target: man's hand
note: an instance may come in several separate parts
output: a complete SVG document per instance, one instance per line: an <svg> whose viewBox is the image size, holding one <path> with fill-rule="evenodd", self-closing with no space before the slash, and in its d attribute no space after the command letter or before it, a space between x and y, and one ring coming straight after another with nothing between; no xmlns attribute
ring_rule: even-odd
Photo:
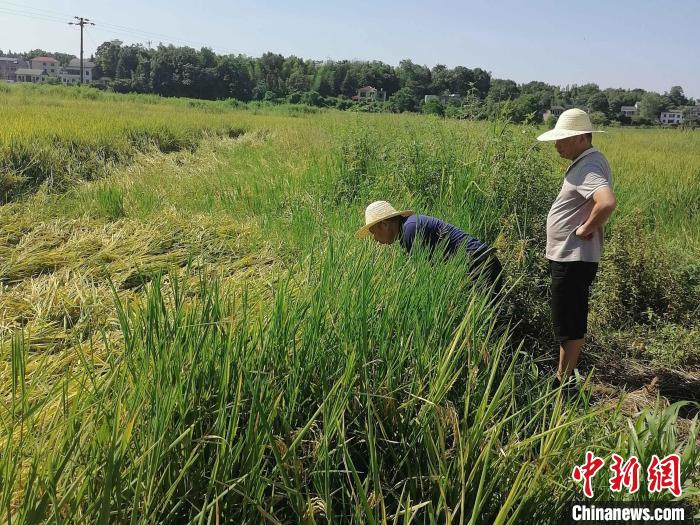
<svg viewBox="0 0 700 525"><path fill-rule="evenodd" d="M591 240L593 237L593 232L588 232L585 226L579 226L576 231L576 235L581 238L587 240Z"/></svg>
<svg viewBox="0 0 700 525"><path fill-rule="evenodd" d="M609 186L602 186L595 191L591 197L594 203L590 216L585 223L578 227L575 233L580 238L587 240L592 240L595 231L603 225L616 207L616 200L614 194Z"/></svg>

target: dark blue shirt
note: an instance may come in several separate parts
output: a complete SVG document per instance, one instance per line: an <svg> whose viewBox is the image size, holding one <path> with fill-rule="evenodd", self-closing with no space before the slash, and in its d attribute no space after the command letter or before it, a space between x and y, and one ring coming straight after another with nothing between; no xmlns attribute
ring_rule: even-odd
<svg viewBox="0 0 700 525"><path fill-rule="evenodd" d="M403 248L410 253L417 238L427 248L431 258L436 248L444 249L444 259L453 256L461 248L466 249L473 261L482 257L491 251L488 245L471 236L455 226L434 217L414 214L408 217L402 225L399 239Z"/></svg>

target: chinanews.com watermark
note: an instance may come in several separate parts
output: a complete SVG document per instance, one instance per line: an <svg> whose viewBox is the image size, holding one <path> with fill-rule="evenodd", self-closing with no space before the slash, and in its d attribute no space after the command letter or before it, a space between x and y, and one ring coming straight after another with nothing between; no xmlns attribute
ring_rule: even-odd
<svg viewBox="0 0 700 525"><path fill-rule="evenodd" d="M601 524L610 523L691 523L692 511L677 503L665 503L661 504L643 503L599 502L594 503L582 502L574 502L569 507L569 523Z"/></svg>
<svg viewBox="0 0 700 525"><path fill-rule="evenodd" d="M644 502L594 501L573 501L569 506L567 519L571 523L690 523L692 519L692 510L678 502ZM631 495L638 492L644 480L648 494L667 492L675 498L680 498L682 494L681 473L681 457L677 454L671 454L663 458L653 455L645 470L637 457L633 456L627 460L617 454L612 454L612 460L609 467L611 474L608 479L608 489L611 494L618 494L624 491ZM605 467L605 460L587 450L584 463L575 466L572 472L572 480L581 484L585 498L594 498L593 479Z"/></svg>

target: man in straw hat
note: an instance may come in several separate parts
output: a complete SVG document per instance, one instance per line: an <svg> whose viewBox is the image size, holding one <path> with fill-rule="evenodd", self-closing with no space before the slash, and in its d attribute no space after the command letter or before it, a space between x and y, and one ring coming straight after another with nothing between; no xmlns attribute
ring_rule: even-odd
<svg viewBox="0 0 700 525"><path fill-rule="evenodd" d="M370 234L381 244L392 244L397 240L409 254L416 242L422 243L427 249L431 258L436 249L440 249L445 259L453 256L461 249L466 249L470 260L470 273L475 279L481 278L495 297L502 289L501 265L492 248L458 228L434 217L416 214L410 210L399 211L386 201L376 201L367 206L365 213L365 225L356 232L358 240Z"/></svg>
<svg viewBox="0 0 700 525"><path fill-rule="evenodd" d="M562 187L548 214L546 256L549 261L551 281L551 312L555 335L560 345L560 355L557 376L562 382L576 367L586 334L590 287L596 275L603 247L603 226L617 205L613 191L611 171L607 160L592 144L592 135L595 131L586 112L573 108L562 113L553 129L537 137L539 141L555 141L555 147L560 156L572 161L566 172Z"/></svg>

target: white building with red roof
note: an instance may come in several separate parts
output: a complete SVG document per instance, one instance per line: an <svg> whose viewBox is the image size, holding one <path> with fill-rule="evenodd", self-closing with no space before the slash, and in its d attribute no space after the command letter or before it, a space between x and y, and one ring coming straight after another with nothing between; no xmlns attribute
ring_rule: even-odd
<svg viewBox="0 0 700 525"><path fill-rule="evenodd" d="M42 70L51 75L56 75L59 71L59 61L51 57L44 56L40 56L31 59L31 69Z"/></svg>

